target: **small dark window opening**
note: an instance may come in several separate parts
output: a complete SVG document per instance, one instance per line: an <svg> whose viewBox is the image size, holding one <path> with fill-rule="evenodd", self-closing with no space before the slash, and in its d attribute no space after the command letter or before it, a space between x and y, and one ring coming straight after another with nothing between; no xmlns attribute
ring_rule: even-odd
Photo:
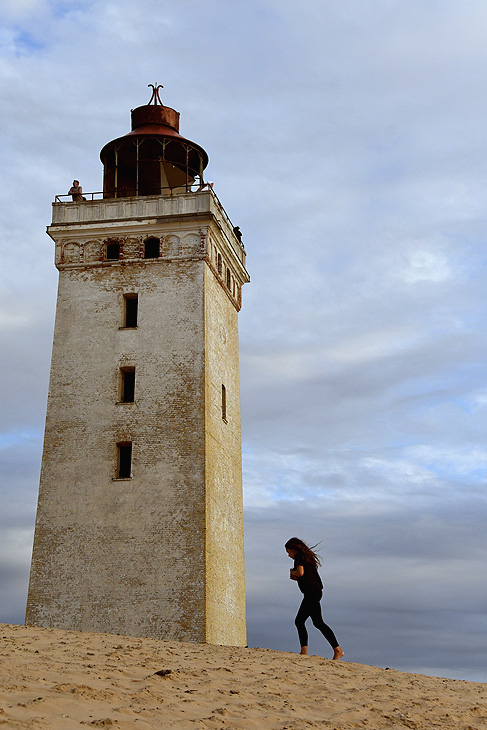
<svg viewBox="0 0 487 730"><path fill-rule="evenodd" d="M135 387L135 367L128 367L120 369L121 381L121 390L120 394L121 396L120 400L124 403L134 403Z"/></svg>
<svg viewBox="0 0 487 730"><path fill-rule="evenodd" d="M222 420L227 423L227 409L226 392L226 388L222 383L221 400Z"/></svg>
<svg viewBox="0 0 487 730"><path fill-rule="evenodd" d="M229 269L227 267L226 272L226 284L228 289L231 289L231 273Z"/></svg>
<svg viewBox="0 0 487 730"><path fill-rule="evenodd" d="M218 253L217 256L217 266L218 274L222 275L222 258L220 253Z"/></svg>
<svg viewBox="0 0 487 730"><path fill-rule="evenodd" d="M131 476L132 448L132 443L130 442L117 443L117 478L124 479L129 479Z"/></svg>
<svg viewBox="0 0 487 730"><path fill-rule="evenodd" d="M125 294L124 297L124 308L123 327L129 328L133 328L137 327L138 303L138 294Z"/></svg>
<svg viewBox="0 0 487 730"><path fill-rule="evenodd" d="M159 239L155 238L150 238L144 242L144 258L158 258L160 255L160 243Z"/></svg>
<svg viewBox="0 0 487 730"><path fill-rule="evenodd" d="M120 243L108 243L106 250L106 256L107 260L118 260L120 257Z"/></svg>

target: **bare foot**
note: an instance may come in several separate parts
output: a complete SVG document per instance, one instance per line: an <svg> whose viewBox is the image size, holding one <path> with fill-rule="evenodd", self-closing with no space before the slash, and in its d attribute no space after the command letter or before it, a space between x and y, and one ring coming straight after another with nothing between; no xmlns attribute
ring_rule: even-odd
<svg viewBox="0 0 487 730"><path fill-rule="evenodd" d="M333 660L337 660L341 659L344 655L344 652L339 645L334 649L334 653Z"/></svg>
<svg viewBox="0 0 487 730"><path fill-rule="evenodd" d="M300 655L307 655L307 647L305 646L303 647L301 647Z"/></svg>

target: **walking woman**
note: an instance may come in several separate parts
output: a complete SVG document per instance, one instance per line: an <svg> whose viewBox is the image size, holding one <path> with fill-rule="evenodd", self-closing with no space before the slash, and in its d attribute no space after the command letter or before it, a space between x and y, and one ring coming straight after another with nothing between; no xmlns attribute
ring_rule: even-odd
<svg viewBox="0 0 487 730"><path fill-rule="evenodd" d="M295 619L295 623L298 633L301 646L300 654L307 655L308 635L305 624L307 619L311 618L313 625L320 631L330 644L334 651L333 659L338 660L343 657L344 652L339 645L334 633L330 627L324 623L321 612L320 600L322 596L323 586L317 569L321 562L317 554L302 541L296 537L292 537L285 543L285 548L290 558L294 560L294 565L290 572L290 579L297 581L299 588L303 594L303 599Z"/></svg>

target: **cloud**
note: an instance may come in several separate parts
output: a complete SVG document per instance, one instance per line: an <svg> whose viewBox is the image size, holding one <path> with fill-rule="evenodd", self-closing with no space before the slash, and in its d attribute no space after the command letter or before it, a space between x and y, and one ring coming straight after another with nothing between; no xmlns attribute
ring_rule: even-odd
<svg viewBox="0 0 487 730"><path fill-rule="evenodd" d="M37 16L48 11L49 4L48 0L6 0L2 3L1 14L8 20L15 21L24 20L33 16Z"/></svg>

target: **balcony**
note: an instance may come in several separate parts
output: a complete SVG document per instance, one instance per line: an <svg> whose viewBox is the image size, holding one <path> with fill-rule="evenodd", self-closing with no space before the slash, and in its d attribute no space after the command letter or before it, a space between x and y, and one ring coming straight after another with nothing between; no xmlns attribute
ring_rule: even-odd
<svg viewBox="0 0 487 730"><path fill-rule="evenodd" d="M119 198L104 198L101 192L83 193L84 201L72 201L70 195L57 195L53 204L53 214L51 227L91 226L102 223L109 224L123 223L135 220L141 224L151 219L192 216L212 216L240 261L245 263L245 249L235 232L235 228L212 188L208 187L202 190L177 192L173 189L160 195L142 196Z"/></svg>

